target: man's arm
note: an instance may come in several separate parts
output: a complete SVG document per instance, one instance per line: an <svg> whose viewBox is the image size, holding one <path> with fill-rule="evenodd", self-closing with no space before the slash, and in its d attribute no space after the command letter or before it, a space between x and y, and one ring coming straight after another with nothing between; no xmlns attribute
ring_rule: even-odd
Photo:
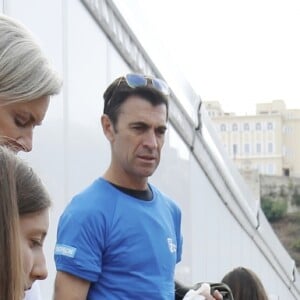
<svg viewBox="0 0 300 300"><path fill-rule="evenodd" d="M87 295L90 287L90 282L74 276L70 274L63 272L58 271L56 276L55 281L54 300L85 300L87 299Z"/></svg>

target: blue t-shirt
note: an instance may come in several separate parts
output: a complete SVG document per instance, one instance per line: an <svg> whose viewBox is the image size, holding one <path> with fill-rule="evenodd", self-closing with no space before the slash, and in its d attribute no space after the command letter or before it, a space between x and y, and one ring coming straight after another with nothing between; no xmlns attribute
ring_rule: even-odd
<svg viewBox="0 0 300 300"><path fill-rule="evenodd" d="M174 299L174 272L176 263L181 260L182 240L180 227L181 221L181 212L177 205L152 185L153 199L149 201L143 201L126 194L122 192L101 177L80 194L74 197L61 216L58 228L57 244L55 250L56 270L66 272L91 282L88 299L92 300L97 299L158 299Z"/></svg>

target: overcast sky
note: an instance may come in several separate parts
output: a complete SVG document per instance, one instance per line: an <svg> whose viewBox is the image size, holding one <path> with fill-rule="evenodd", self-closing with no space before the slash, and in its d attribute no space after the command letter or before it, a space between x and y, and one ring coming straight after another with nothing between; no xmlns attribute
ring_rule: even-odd
<svg viewBox="0 0 300 300"><path fill-rule="evenodd" d="M134 11L133 15L137 23L146 22L155 34L161 38L165 46L171 49L170 54L203 100L218 100L226 111L231 111L239 113L254 113L256 102L267 102L277 99L285 100L287 108L300 108L300 0L294 0L169 0L154 0L150 1L138 0L122 0L123 5L129 10Z"/></svg>

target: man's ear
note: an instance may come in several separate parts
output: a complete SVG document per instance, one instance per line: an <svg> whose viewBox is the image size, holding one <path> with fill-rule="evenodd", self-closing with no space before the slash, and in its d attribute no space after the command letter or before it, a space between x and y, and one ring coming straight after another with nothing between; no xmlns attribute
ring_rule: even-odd
<svg viewBox="0 0 300 300"><path fill-rule="evenodd" d="M115 132L114 127L108 115L104 114L101 117L101 121L103 132L108 140L111 142L114 140L114 136Z"/></svg>

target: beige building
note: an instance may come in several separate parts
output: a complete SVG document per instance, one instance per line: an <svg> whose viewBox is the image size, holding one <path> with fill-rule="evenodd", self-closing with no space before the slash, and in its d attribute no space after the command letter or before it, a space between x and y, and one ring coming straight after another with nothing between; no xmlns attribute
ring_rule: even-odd
<svg viewBox="0 0 300 300"><path fill-rule="evenodd" d="M236 115L232 113L225 113L222 109L220 103L216 101L204 102L207 111L214 123L224 145L225 149L229 155L236 163L238 167L242 172L253 171L257 170L259 174L276 175L280 175L300 177L300 109L287 109L283 100L276 100L269 103L261 103L256 105L256 115Z"/></svg>

